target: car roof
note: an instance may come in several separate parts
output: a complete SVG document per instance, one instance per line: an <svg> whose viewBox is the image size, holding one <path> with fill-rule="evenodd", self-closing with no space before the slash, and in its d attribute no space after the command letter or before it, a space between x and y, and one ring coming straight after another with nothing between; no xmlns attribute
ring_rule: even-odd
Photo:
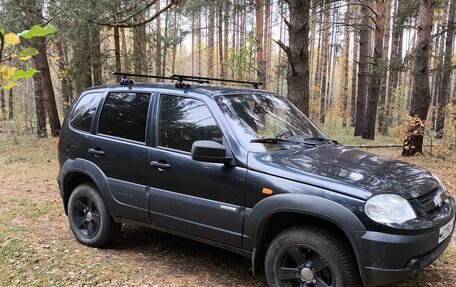
<svg viewBox="0 0 456 287"><path fill-rule="evenodd" d="M175 91L181 91L190 92L198 94L202 94L213 97L213 96L233 94L250 94L248 93L257 94L276 94L269 91L242 87L232 86L207 85L199 84L193 84L186 88L179 88L173 83L147 83L141 82L139 83L135 83L131 85L122 85L118 84L112 85L107 85L97 86L85 89L84 92L90 91L109 90L117 90L134 89L145 90L152 89L150 90Z"/></svg>

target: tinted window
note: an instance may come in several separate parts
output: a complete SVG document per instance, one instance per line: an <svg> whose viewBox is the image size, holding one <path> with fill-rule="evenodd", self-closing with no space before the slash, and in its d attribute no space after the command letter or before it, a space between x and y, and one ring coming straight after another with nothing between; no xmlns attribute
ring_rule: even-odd
<svg viewBox="0 0 456 287"><path fill-rule="evenodd" d="M71 126L77 129L85 131L90 131L91 126L94 115L102 97L102 93L91 93L82 96L74 110L72 117L70 121Z"/></svg>
<svg viewBox="0 0 456 287"><path fill-rule="evenodd" d="M210 140L222 143L222 134L206 105L201 101L189 98L173 96L162 96L160 107L160 145L166 147L190 152L193 142L199 140Z"/></svg>
<svg viewBox="0 0 456 287"><path fill-rule="evenodd" d="M145 142L145 135L148 111L150 99L150 94L136 93L110 93L107 98L100 117L98 132L103 134L132 140L141 142Z"/></svg>

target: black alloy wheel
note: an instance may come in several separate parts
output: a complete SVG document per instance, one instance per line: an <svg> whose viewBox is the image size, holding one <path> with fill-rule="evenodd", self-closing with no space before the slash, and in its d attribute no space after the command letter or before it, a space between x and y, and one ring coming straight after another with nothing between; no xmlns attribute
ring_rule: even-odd
<svg viewBox="0 0 456 287"><path fill-rule="evenodd" d="M349 244L342 235L326 229L316 226L311 225L307 226L297 226L289 228L279 233L270 243L265 256L265 270L267 282L269 286L279 287L347 287L362 286L362 285L354 255Z"/></svg>
<svg viewBox="0 0 456 287"><path fill-rule="evenodd" d="M94 247L102 247L107 245L115 239L121 228L121 223L117 223L110 214L102 198L95 185L87 182L76 187L71 194L68 203L68 216L72 232L78 241L83 244Z"/></svg>

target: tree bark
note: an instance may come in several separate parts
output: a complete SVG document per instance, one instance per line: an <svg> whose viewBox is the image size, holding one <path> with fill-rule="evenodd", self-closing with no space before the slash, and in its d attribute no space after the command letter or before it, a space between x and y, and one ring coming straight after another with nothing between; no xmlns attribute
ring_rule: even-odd
<svg viewBox="0 0 456 287"><path fill-rule="evenodd" d="M378 120L378 131L385 136L388 132L388 127L386 118L387 98L388 97L387 93L388 77L387 79L388 73L388 69L384 68L386 69L382 69L381 82L381 86L379 95ZM383 45L383 55L385 64L388 64L390 43L390 31L391 13L392 5L391 1L386 1L385 18L384 38Z"/></svg>
<svg viewBox="0 0 456 287"><path fill-rule="evenodd" d="M369 43L370 37L369 22L369 13L368 9L365 5L370 4L370 1L366 1L360 10L362 18L361 22L361 26L359 30L359 46L360 44L359 53L359 60L358 83L356 105L355 130L354 133L355 136L361 136L364 128L366 102L368 82L369 64Z"/></svg>
<svg viewBox="0 0 456 287"><path fill-rule="evenodd" d="M1 90L0 88L0 120L6 120L6 106L5 95L4 90Z"/></svg>
<svg viewBox="0 0 456 287"><path fill-rule="evenodd" d="M352 76L351 83L350 116L350 126L353 127L355 126L356 104L357 86L357 71L359 59L358 58L359 41L358 36L358 32L355 30L353 33L353 55ZM359 17L358 14L358 7L356 6L352 8L355 12L353 13L355 19ZM359 22L355 20L354 24Z"/></svg>
<svg viewBox="0 0 456 287"><path fill-rule="evenodd" d="M116 71L121 71L122 69L121 64L121 60L120 41L119 28L117 27L115 27L113 28L114 32L114 45L115 63L115 67ZM116 76L118 82L120 82L120 76Z"/></svg>
<svg viewBox="0 0 456 287"><path fill-rule="evenodd" d="M456 2L456 0L450 0L446 38L445 46L444 59L440 91L438 98L437 112L436 127L437 138L443 138L445 119L445 108L448 102L450 96L451 88L452 57L453 47L453 41L455 30Z"/></svg>
<svg viewBox="0 0 456 287"><path fill-rule="evenodd" d="M375 22L373 63L370 84L368 90L368 97L365 118L365 124L362 135L364 139L374 140L375 136L375 129L377 110L383 73L383 64L384 60L383 51L383 42L385 29L386 11L386 0L376 0L376 13Z"/></svg>
<svg viewBox="0 0 456 287"><path fill-rule="evenodd" d="M13 89L10 89L8 92L9 97L8 98L8 119L11 120L14 118L14 114L13 95Z"/></svg>
<svg viewBox="0 0 456 287"><path fill-rule="evenodd" d="M330 29L330 0L325 0L325 24L322 28L324 29L323 33L323 37L322 53L323 57L322 58L322 70L321 68L322 79L320 89L320 115L319 119L320 123L324 123L325 121L326 105L327 83L328 61L329 53Z"/></svg>
<svg viewBox="0 0 456 287"><path fill-rule="evenodd" d="M214 64L215 44L215 40L214 42L215 36L215 9L213 5L209 5L211 6L208 9L208 32L207 53L207 73L208 77L213 77L214 73Z"/></svg>
<svg viewBox="0 0 456 287"><path fill-rule="evenodd" d="M345 13L344 22L345 25L344 30L344 59L342 70L342 87L341 91L342 111L343 115L342 122L342 126L347 126L348 109L348 84L349 60L350 38L350 0L347 0L347 9Z"/></svg>
<svg viewBox="0 0 456 287"><path fill-rule="evenodd" d="M70 93L68 80L68 76L65 63L66 63L66 54L64 50L63 44L61 42L57 42L56 45L57 51L60 59L59 59L57 64L59 69L59 76L61 85L62 109L64 115L66 115L71 103L70 102Z"/></svg>
<svg viewBox="0 0 456 287"><path fill-rule="evenodd" d="M404 11L406 7L406 0L396 0L395 16L394 16L392 36L391 55L389 66L389 70L387 94L387 100L385 114L387 125L385 126L392 126L393 122L394 109L395 101L395 94L399 85L400 75L402 68L402 54L403 28L405 19L404 15Z"/></svg>
<svg viewBox="0 0 456 287"><path fill-rule="evenodd" d="M36 109L35 109L37 121L37 127L36 131L39 138L43 138L47 137L46 118L46 114L45 101L43 91L42 76L41 78L40 74L36 74L33 76L34 82L34 97Z"/></svg>
<svg viewBox="0 0 456 287"><path fill-rule="evenodd" d="M429 60L431 45L433 20L435 5L435 0L421 0L420 5L417 22L418 31L417 32L417 43L412 73L413 77L413 82L409 115L416 117L423 121L427 119L426 118L430 102L429 71ZM422 152L423 132L424 127L421 125L416 125L413 131L405 141L402 156L411 156Z"/></svg>
<svg viewBox="0 0 456 287"><path fill-rule="evenodd" d="M156 55L155 60L155 71L156 75L162 75L162 45L161 24L161 16L156 17L156 25L155 40L156 52L155 50ZM160 11L160 1L156 1L156 11ZM155 80L159 82L163 80L157 79Z"/></svg>
<svg viewBox="0 0 456 287"><path fill-rule="evenodd" d="M132 57L133 67L134 73L140 74L144 74L146 69L147 58L146 51L146 29L145 25L141 25L143 26L138 26L133 28L133 53ZM138 19L139 20L143 18L142 16L139 16ZM158 22L158 17L157 20Z"/></svg>
<svg viewBox="0 0 456 287"><path fill-rule="evenodd" d="M41 37L42 38L36 38L33 42L36 49L38 50L39 54L32 58L33 63L35 68L40 72L37 76L41 78L42 83L43 91L47 113L51 130L51 135L55 137L59 136L61 128L60 120L58 114L52 82L47 58L45 38Z"/></svg>
<svg viewBox="0 0 456 287"><path fill-rule="evenodd" d="M267 85L266 80L266 65L264 57L264 26L264 9L263 0L256 0L255 3L256 27L255 32L257 60L257 77L258 81L262 83L266 86ZM291 7L291 2L290 5Z"/></svg>
<svg viewBox="0 0 456 287"><path fill-rule="evenodd" d="M92 61L93 83L95 85L100 85L103 83L102 76L102 59L100 36L100 27L97 25L91 25L90 32L91 30L91 41Z"/></svg>
<svg viewBox="0 0 456 287"><path fill-rule="evenodd" d="M288 89L288 97L292 103L296 105L304 114L309 115L309 41L310 0L294 0L289 2L290 17L289 26L289 46L285 46L281 41L277 42L287 55L288 59L287 83Z"/></svg>

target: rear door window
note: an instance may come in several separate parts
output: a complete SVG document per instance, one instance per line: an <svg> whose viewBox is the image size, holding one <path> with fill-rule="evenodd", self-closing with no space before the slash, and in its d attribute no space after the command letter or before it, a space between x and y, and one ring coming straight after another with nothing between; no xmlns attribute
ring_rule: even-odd
<svg viewBox="0 0 456 287"><path fill-rule="evenodd" d="M76 105L71 117L70 124L73 128L84 131L90 131L94 115L99 104L102 98L102 93L90 93L82 96Z"/></svg>
<svg viewBox="0 0 456 287"><path fill-rule="evenodd" d="M98 133L140 142L145 143L147 119L151 95L146 93L110 93L107 97L102 110L99 122Z"/></svg>

